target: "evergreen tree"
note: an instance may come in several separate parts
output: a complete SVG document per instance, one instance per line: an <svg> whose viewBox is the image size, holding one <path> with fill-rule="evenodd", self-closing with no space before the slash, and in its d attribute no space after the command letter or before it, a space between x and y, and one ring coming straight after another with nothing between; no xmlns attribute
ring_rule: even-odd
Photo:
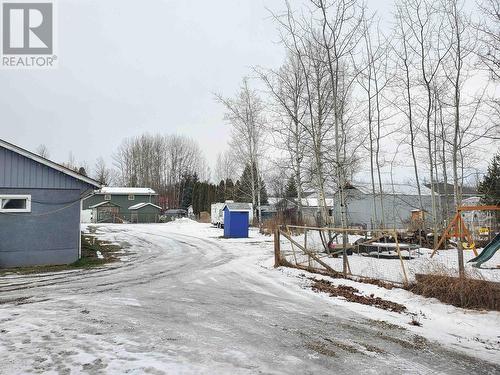
<svg viewBox="0 0 500 375"><path fill-rule="evenodd" d="M231 201L232 200L236 202L239 202L240 200L240 195L241 185L239 180L237 180L233 190Z"/></svg>
<svg viewBox="0 0 500 375"><path fill-rule="evenodd" d="M496 205L500 204L500 152L494 156L491 164L489 165L487 173L484 177L482 182L479 183L478 191L483 195L482 202L487 205Z"/></svg>
<svg viewBox="0 0 500 375"><path fill-rule="evenodd" d="M199 209L199 183L195 183L193 187L193 195L192 200L193 212L195 215L199 214L200 210Z"/></svg>
<svg viewBox="0 0 500 375"><path fill-rule="evenodd" d="M292 175L288 180L285 194L287 198L297 198L298 194L297 188L294 177Z"/></svg>
<svg viewBox="0 0 500 375"><path fill-rule="evenodd" d="M244 170L240 179L240 184L237 193L237 201L242 202L247 202L251 203L253 201L252 196L252 171L250 165L247 165ZM261 191L260 189L261 200L261 204L267 204L268 200L267 192L264 181L260 178ZM258 181L257 170L254 164L253 168L254 180L254 186L258 187ZM254 200L257 202L257 192Z"/></svg>
<svg viewBox="0 0 500 375"><path fill-rule="evenodd" d="M86 176L87 176L87 173L84 167L80 167L77 172L81 175Z"/></svg>
<svg viewBox="0 0 500 375"><path fill-rule="evenodd" d="M196 173L192 175L187 174L183 175L181 182L181 207L186 209L192 204L193 200L193 191L195 186L198 181L198 177Z"/></svg>
<svg viewBox="0 0 500 375"><path fill-rule="evenodd" d="M218 202L224 202L225 200L225 192L226 188L224 180L221 180L219 184L216 189L216 195L215 200Z"/></svg>
<svg viewBox="0 0 500 375"><path fill-rule="evenodd" d="M235 195L234 197L235 191L235 186L233 182L230 178L228 178L225 183L224 201L229 200L235 200Z"/></svg>
<svg viewBox="0 0 500 375"><path fill-rule="evenodd" d="M261 197L261 205L269 204L268 203L268 199L267 190L264 182L261 178L260 182L261 184L261 189L260 193Z"/></svg>
<svg viewBox="0 0 500 375"><path fill-rule="evenodd" d="M237 201L242 202L252 202L252 185L251 168L248 164L244 169L241 177L239 181L240 185L237 194ZM256 183L256 180L253 182Z"/></svg>

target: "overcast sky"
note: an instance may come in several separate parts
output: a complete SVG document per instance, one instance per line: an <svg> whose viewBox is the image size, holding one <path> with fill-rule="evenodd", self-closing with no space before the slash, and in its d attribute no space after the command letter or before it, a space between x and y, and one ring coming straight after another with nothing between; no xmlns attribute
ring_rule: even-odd
<svg viewBox="0 0 500 375"><path fill-rule="evenodd" d="M52 160L67 161L70 150L78 161L87 161L91 167L97 157L102 156L108 161L123 138L137 135L144 132L178 133L194 137L200 144L212 166L218 152L225 147L229 132L228 125L223 122L223 107L214 101L212 93L217 91L228 97L236 92L243 76L249 74L252 66L274 67L280 65L284 53L278 42L278 34L266 8L275 10L283 7L283 0L153 0L143 1L108 0L104 1L72 0L60 0L57 6L59 66L54 70L0 71L0 86L1 138L31 150L43 143L48 147Z"/></svg>

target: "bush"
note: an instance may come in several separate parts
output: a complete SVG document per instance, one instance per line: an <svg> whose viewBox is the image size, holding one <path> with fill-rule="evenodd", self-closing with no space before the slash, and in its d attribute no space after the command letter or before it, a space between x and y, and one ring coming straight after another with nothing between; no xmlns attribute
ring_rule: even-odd
<svg viewBox="0 0 500 375"><path fill-rule="evenodd" d="M453 277L445 274L416 274L416 283L410 286L409 290L422 296L436 298L441 301L459 307L473 309L484 309L500 311L500 284L484 280L466 277L461 278L457 277Z"/></svg>

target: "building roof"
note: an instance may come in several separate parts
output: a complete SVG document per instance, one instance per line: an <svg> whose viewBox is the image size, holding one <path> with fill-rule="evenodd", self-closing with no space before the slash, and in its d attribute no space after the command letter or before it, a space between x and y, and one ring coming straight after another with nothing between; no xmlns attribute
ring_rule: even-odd
<svg viewBox="0 0 500 375"><path fill-rule="evenodd" d="M382 190L383 194L392 195L397 195L418 196L418 190L416 185L408 183L394 183L394 184L383 182L382 185ZM362 194L371 195L372 193L372 186L371 182L351 182L352 189L359 190ZM431 195L431 190L423 184L420 189L421 191L421 195ZM379 183L375 183L375 188L376 194L380 194Z"/></svg>
<svg viewBox="0 0 500 375"><path fill-rule="evenodd" d="M450 197L454 195L454 185L449 183L445 184L444 182L434 183L435 191L440 194L445 194L445 189ZM468 186L462 186L462 194L465 195L470 195L474 196L478 194L478 192L476 188ZM426 187L430 189L431 185L432 184L424 184Z"/></svg>
<svg viewBox="0 0 500 375"><path fill-rule="evenodd" d="M144 203L139 203L129 207L128 209L131 210L139 210L146 206L152 206L156 208L161 209L161 207L152 203L148 202L142 202Z"/></svg>
<svg viewBox="0 0 500 375"><path fill-rule="evenodd" d="M100 190L96 191L96 194L100 194L121 195L157 195L155 191L150 188L128 187L102 187Z"/></svg>
<svg viewBox="0 0 500 375"><path fill-rule="evenodd" d="M102 202L101 202L91 206L89 206L89 209L97 208L104 205L110 205L118 207L120 206L112 202L108 201L104 201Z"/></svg>
<svg viewBox="0 0 500 375"><path fill-rule="evenodd" d="M481 197L477 197L470 197L462 200L461 204L463 205L461 206L476 206L481 205Z"/></svg>
<svg viewBox="0 0 500 375"><path fill-rule="evenodd" d="M305 197L307 198L302 198L301 201L303 207L320 207L321 205L318 198L316 197ZM332 198L325 198L326 204L329 207L333 207L334 203L334 199Z"/></svg>
<svg viewBox="0 0 500 375"><path fill-rule="evenodd" d="M252 211L252 208L250 203L226 203L223 208L224 211L226 207L227 207L229 211L248 211L248 212Z"/></svg>
<svg viewBox="0 0 500 375"><path fill-rule="evenodd" d="M261 205L260 208L261 211L264 212L277 212L277 210L274 205Z"/></svg>
<svg viewBox="0 0 500 375"><path fill-rule="evenodd" d="M280 205L281 206L290 208L289 205L293 206L297 206L298 198L273 198L272 200L268 199L269 203L274 206ZM318 197L309 196L301 199L302 207L320 207ZM334 203L334 198L326 198L326 203L328 207L333 207Z"/></svg>
<svg viewBox="0 0 500 375"><path fill-rule="evenodd" d="M4 140L0 139L0 146L11 151L44 165L56 170L69 176L86 183L98 188L102 185L97 181L93 179L83 175L79 174L79 173L52 161L13 144L10 143Z"/></svg>

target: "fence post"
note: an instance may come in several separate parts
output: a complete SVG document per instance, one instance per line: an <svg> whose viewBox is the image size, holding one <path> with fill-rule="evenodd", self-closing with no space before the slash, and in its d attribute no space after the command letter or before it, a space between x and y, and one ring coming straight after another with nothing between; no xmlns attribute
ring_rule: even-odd
<svg viewBox="0 0 500 375"><path fill-rule="evenodd" d="M280 236L279 227L276 227L274 234L274 248L275 262L274 266L275 268L280 266L281 264L280 244Z"/></svg>
<svg viewBox="0 0 500 375"><path fill-rule="evenodd" d="M458 227L458 234L457 249L458 261L459 273L459 277L462 278L465 276L464 257L463 251L462 236L463 235L462 228L463 223L460 211L458 211L459 217L459 219L457 223Z"/></svg>

